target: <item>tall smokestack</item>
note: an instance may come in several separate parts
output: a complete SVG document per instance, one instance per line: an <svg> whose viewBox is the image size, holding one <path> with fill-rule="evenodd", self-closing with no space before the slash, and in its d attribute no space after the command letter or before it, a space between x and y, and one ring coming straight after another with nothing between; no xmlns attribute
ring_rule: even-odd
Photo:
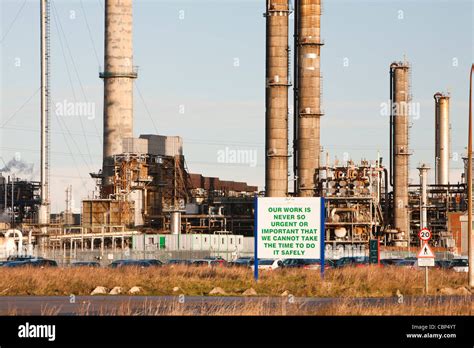
<svg viewBox="0 0 474 348"><path fill-rule="evenodd" d="M392 93L391 97L392 105L392 118L391 123L393 135L392 158L393 156L393 183L394 199L393 203L394 209L394 227L400 231L410 242L409 231L408 191L409 165L409 117L408 113L410 100L409 87L409 65L406 63L392 63L390 67Z"/></svg>
<svg viewBox="0 0 474 348"><path fill-rule="evenodd" d="M297 91L294 95L297 99L297 152L297 189L299 197L310 197L314 196L316 186L317 172L320 162L320 118L323 114L321 110L321 96L320 49L322 44L320 36L321 0L298 0L296 6L297 16L297 34L296 41L298 60L298 66L294 69L297 74Z"/></svg>
<svg viewBox="0 0 474 348"><path fill-rule="evenodd" d="M435 146L436 180L436 184L443 185L447 185L449 182L449 165L450 151L449 108L450 96L438 92L434 95L435 103Z"/></svg>
<svg viewBox="0 0 474 348"><path fill-rule="evenodd" d="M289 0L267 0L266 5L266 73L266 166L265 189L267 197L286 197L288 192L288 124L289 50L288 42L289 10Z"/></svg>
<svg viewBox="0 0 474 348"><path fill-rule="evenodd" d="M112 184L113 166L113 155L122 153L122 138L133 137L133 80L138 76L133 64L132 17L132 0L105 0L105 48L104 71L99 75L104 81L104 123L103 156L103 186L107 187Z"/></svg>
<svg viewBox="0 0 474 348"><path fill-rule="evenodd" d="M43 225L49 224L50 220L49 177L49 144L50 138L49 134L50 124L50 69L50 7L51 5L49 0L41 0L40 5L40 37L41 75L41 95L40 99L41 111L41 120L40 125L41 129L40 144L40 166L41 204L39 208L38 223L43 226L41 231L44 233L48 232Z"/></svg>

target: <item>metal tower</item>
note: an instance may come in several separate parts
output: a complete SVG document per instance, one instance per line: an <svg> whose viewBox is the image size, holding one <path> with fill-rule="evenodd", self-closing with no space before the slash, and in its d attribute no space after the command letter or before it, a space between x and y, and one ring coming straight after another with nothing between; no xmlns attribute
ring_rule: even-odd
<svg viewBox="0 0 474 348"><path fill-rule="evenodd" d="M50 23L51 5L49 0L41 0L40 11L40 22L41 28L40 32L41 40L40 50L41 56L41 152L40 156L41 160L40 171L41 193L41 203L38 221L40 225L44 225L49 224L50 209L49 186L49 168L50 146L50 103L51 105L50 94Z"/></svg>

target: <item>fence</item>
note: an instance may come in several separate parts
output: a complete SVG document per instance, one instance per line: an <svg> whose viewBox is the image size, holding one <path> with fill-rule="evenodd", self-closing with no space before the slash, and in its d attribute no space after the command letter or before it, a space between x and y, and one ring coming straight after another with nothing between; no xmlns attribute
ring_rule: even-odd
<svg viewBox="0 0 474 348"><path fill-rule="evenodd" d="M42 257L55 260L61 266L67 266L74 262L93 261L99 262L102 266L106 266L115 260L128 259L134 260L149 259L157 259L163 262L171 259L190 260L202 259L208 257L221 257L228 261L244 256L253 256L253 253L237 253L228 251L214 252L203 250L152 250L148 249L143 251L126 249L117 251L105 249L102 253L102 250L84 251L79 250L65 253L55 250L47 250L44 252L34 252L34 256Z"/></svg>

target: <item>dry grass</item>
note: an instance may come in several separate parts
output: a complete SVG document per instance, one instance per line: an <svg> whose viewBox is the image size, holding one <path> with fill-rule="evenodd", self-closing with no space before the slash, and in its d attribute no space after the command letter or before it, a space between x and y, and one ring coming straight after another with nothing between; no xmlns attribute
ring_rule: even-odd
<svg viewBox="0 0 474 348"><path fill-rule="evenodd" d="M344 299L339 302L326 305L309 306L299 303L289 303L286 298L276 303L266 299L250 302L238 302L230 303L221 301L210 304L189 304L176 301L145 303L141 307L133 309L129 304L125 303L115 308L102 308L97 311L91 312L86 306L75 314L85 316L89 315L110 316L120 315L125 316L254 316L309 316L313 315L326 316L333 316L398 315L413 316L436 315L442 316L473 315L474 311L474 305L468 296L457 300L451 299L444 301L438 301L430 302L426 300L420 299L415 302L403 304L393 303L370 305L364 304L355 300ZM51 311L49 315L58 314Z"/></svg>
<svg viewBox="0 0 474 348"><path fill-rule="evenodd" d="M198 295L207 295L215 287L222 287L228 295L239 296L248 288L253 287L259 295L278 296L285 291L297 297L377 297L394 296L398 289L404 295L423 295L424 272L405 268L380 268L376 267L337 269L327 271L323 282L317 272L299 269L287 269L270 272L261 272L260 280L256 283L250 270L241 268L214 268L177 266L171 267L136 269L118 269L60 268L54 269L0 268L0 295L5 296L36 295L45 296L89 295L96 286L103 286L110 290L117 285L127 290L134 286L142 287L144 291L138 295L177 295L173 290L174 286L180 288L179 294L190 296ZM438 288L467 286L467 274L457 273L451 271L432 269L430 273L430 293L435 294Z"/></svg>

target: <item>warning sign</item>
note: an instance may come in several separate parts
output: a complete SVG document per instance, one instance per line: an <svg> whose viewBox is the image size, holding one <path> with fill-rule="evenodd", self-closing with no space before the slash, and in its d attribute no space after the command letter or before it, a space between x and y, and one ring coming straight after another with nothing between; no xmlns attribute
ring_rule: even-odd
<svg viewBox="0 0 474 348"><path fill-rule="evenodd" d="M281 258L312 259L321 259L321 241L322 235L324 214L322 214L322 209L324 205L321 198L297 198L290 197L286 198L257 198L256 238L258 258L277 259Z"/></svg>
<svg viewBox="0 0 474 348"><path fill-rule="evenodd" d="M417 258L435 258L435 256L432 250L429 246L427 242L425 242L422 247L419 253L418 252Z"/></svg>

